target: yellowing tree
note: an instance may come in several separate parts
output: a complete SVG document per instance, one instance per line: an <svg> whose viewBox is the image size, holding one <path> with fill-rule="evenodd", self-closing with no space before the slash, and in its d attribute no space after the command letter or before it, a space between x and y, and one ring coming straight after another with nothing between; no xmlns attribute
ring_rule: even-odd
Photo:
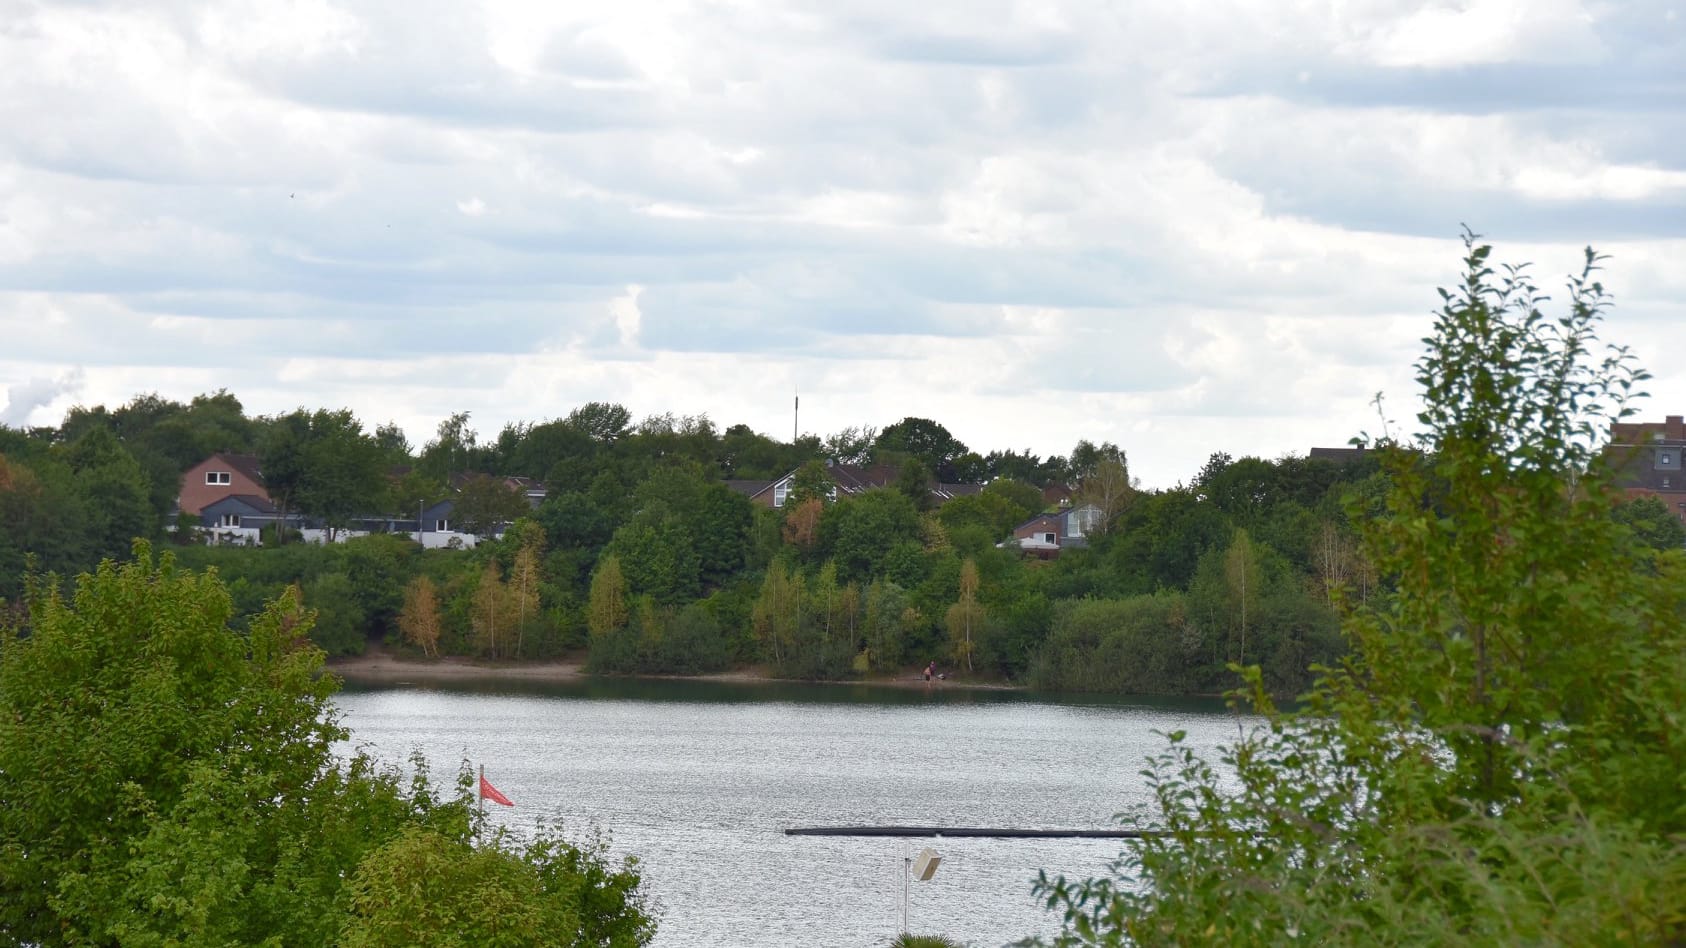
<svg viewBox="0 0 1686 948"><path fill-rule="evenodd" d="M539 561L542 550L542 532L535 528L522 534L522 542L512 565L508 586L514 617L514 626L516 637L515 653L519 657L523 652L525 627L539 615L540 599L539 595L540 577Z"/></svg>
<svg viewBox="0 0 1686 948"><path fill-rule="evenodd" d="M794 643L801 620L801 601L805 591L800 576L792 577L780 562L776 560L769 565L761 593L752 610L752 624L756 636L767 648L775 663L784 661L784 649Z"/></svg>
<svg viewBox="0 0 1686 948"><path fill-rule="evenodd" d="M471 623L479 651L491 657L499 657L500 636L508 636L511 624L511 606L509 590L503 582L496 561L487 562L473 597L471 605Z"/></svg>
<svg viewBox="0 0 1686 948"><path fill-rule="evenodd" d="M627 585L617 556L610 554L603 557L593 577L589 593L588 610L588 630L595 639L625 627L629 619L629 611L627 601Z"/></svg>
<svg viewBox="0 0 1686 948"><path fill-rule="evenodd" d="M974 635L981 629L984 618L984 610L976 598L979 586L979 576L974 559L968 558L962 563L959 585L959 599L947 612L947 624L956 659L963 661L969 674L973 670Z"/></svg>
<svg viewBox="0 0 1686 948"><path fill-rule="evenodd" d="M442 620L437 592L431 580L424 576L411 581L406 588L404 602L398 618L401 633L406 641L422 650L426 656L437 657L437 647L442 628Z"/></svg>

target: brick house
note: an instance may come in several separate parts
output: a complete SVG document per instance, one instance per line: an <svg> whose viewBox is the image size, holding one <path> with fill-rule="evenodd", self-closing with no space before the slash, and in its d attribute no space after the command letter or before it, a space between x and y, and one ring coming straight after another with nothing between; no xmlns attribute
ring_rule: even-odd
<svg viewBox="0 0 1686 948"><path fill-rule="evenodd" d="M1047 558L1057 556L1062 549L1080 548L1088 545L1087 537L1100 525L1102 510L1094 504L1083 504L1051 513L1041 514L1028 520L1014 529L1013 538L999 545L1008 548L1015 546L1024 552Z"/></svg>
<svg viewBox="0 0 1686 948"><path fill-rule="evenodd" d="M257 456L217 452L183 473L177 502L179 510L184 514L198 515L207 507L225 498L236 495L260 498L267 502L271 499L265 489Z"/></svg>
<svg viewBox="0 0 1686 948"><path fill-rule="evenodd" d="M1615 474L1615 484L1628 498L1657 497L1676 515L1686 521L1686 456L1686 416L1673 415L1660 422L1615 423L1612 427L1611 442L1604 450Z"/></svg>

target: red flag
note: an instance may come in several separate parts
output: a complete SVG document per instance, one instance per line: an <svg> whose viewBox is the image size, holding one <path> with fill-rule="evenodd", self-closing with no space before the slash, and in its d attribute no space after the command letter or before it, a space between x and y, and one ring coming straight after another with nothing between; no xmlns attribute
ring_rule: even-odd
<svg viewBox="0 0 1686 948"><path fill-rule="evenodd" d="M506 806L514 806L513 802L498 790L481 774L479 782L480 796L484 799Z"/></svg>

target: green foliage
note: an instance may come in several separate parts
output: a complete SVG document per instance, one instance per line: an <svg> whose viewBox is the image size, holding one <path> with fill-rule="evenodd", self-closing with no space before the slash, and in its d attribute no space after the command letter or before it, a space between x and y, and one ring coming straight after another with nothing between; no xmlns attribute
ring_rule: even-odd
<svg viewBox="0 0 1686 948"><path fill-rule="evenodd" d="M653 932L633 866L609 867L600 844L577 847L547 834L520 848L501 836L478 846L466 775L452 799L436 798L425 767L417 763L409 781L361 756L333 750L347 736L330 715L334 679L322 675L322 652L307 643L311 619L291 591L272 603L239 634L228 629L232 603L215 573L193 574L138 543L135 561L82 576L69 600L49 584L31 593L24 628L0 630L0 882L0 931L15 944L212 945L449 944L481 923L503 933L473 943L512 943L506 923L547 924L518 943L642 945ZM459 882L490 878L518 887L521 903L495 918L484 912L493 893L470 884L417 888L436 876ZM438 918L466 926L395 935L403 919Z"/></svg>
<svg viewBox="0 0 1686 948"><path fill-rule="evenodd" d="M500 833L480 845L424 828L411 828L364 857L350 882L351 909L339 941L348 948L408 948L414 946L534 945L629 946L647 943L655 926L637 894L638 877L631 867L609 872L601 846L582 851L546 833L523 845Z"/></svg>
<svg viewBox="0 0 1686 948"><path fill-rule="evenodd" d="M1384 515L1362 522L1364 549L1393 591L1355 609L1347 627L1354 653L1317 683L1299 713L1278 713L1263 692L1258 668L1247 670L1250 698L1265 720L1209 763L1175 735L1148 773L1165 836L1146 838L1124 854L1116 870L1133 881L1039 882L1049 904L1067 911L1062 944L1312 943L1317 944L1672 944L1686 938L1686 853L1679 844L1686 816L1677 781L1686 768L1686 700L1678 684L1686 673L1686 560L1677 552L1660 555L1649 570L1610 513L1615 498L1594 448L1598 428L1625 413L1626 397L1642 377L1621 349L1591 350L1604 299L1590 249L1585 273L1570 282L1568 313L1549 319L1522 268L1492 269L1488 249L1469 239L1463 286L1447 292L1416 376L1424 391L1418 445L1381 444L1389 486Z"/></svg>
<svg viewBox="0 0 1686 948"><path fill-rule="evenodd" d="M1635 542L1648 549L1658 551L1679 551L1686 547L1686 524L1661 500L1655 497L1642 497L1615 506L1613 513L1613 519L1629 528Z"/></svg>
<svg viewBox="0 0 1686 948"><path fill-rule="evenodd" d="M531 509L524 495L518 490L507 485L503 479L485 475L478 475L465 480L454 499L452 513L465 531L482 538L489 537L500 525L507 524L527 515Z"/></svg>

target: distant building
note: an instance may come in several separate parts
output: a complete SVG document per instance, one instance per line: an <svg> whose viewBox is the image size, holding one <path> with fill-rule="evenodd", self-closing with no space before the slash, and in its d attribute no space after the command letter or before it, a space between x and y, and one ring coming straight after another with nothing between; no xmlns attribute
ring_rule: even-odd
<svg viewBox="0 0 1686 948"><path fill-rule="evenodd" d="M1323 460L1343 465L1362 460L1367 456L1367 450L1362 446L1332 448L1328 447L1312 447L1308 453L1308 458L1312 460Z"/></svg>
<svg viewBox="0 0 1686 948"><path fill-rule="evenodd" d="M266 491L257 456L219 452L188 469L182 476L177 502L180 512L191 515L199 515L207 507L227 497L240 496L260 498L266 502L271 499Z"/></svg>
<svg viewBox="0 0 1686 948"><path fill-rule="evenodd" d="M1604 451L1614 474L1615 484L1628 498L1655 497L1665 503L1672 512L1686 523L1686 473L1681 470L1686 461L1686 416L1672 415L1659 422L1616 423L1612 426L1611 441Z"/></svg>
<svg viewBox="0 0 1686 948"><path fill-rule="evenodd" d="M849 496L856 496L870 490L887 488L896 485L900 470L890 465L874 465L869 467L847 464L827 462L826 472L833 482L832 499ZM752 502L764 507L783 508L798 471L792 471L772 482L748 481L727 481L728 486L750 498ZM956 497L981 493L984 484L933 483L930 487L931 506L939 506Z"/></svg>
<svg viewBox="0 0 1686 948"><path fill-rule="evenodd" d="M1013 539L999 545L1010 549L1015 546L1021 551L1044 558L1054 558L1062 550L1087 546L1087 537L1099 527L1103 514L1098 505L1082 504L1031 518L1014 529Z"/></svg>

